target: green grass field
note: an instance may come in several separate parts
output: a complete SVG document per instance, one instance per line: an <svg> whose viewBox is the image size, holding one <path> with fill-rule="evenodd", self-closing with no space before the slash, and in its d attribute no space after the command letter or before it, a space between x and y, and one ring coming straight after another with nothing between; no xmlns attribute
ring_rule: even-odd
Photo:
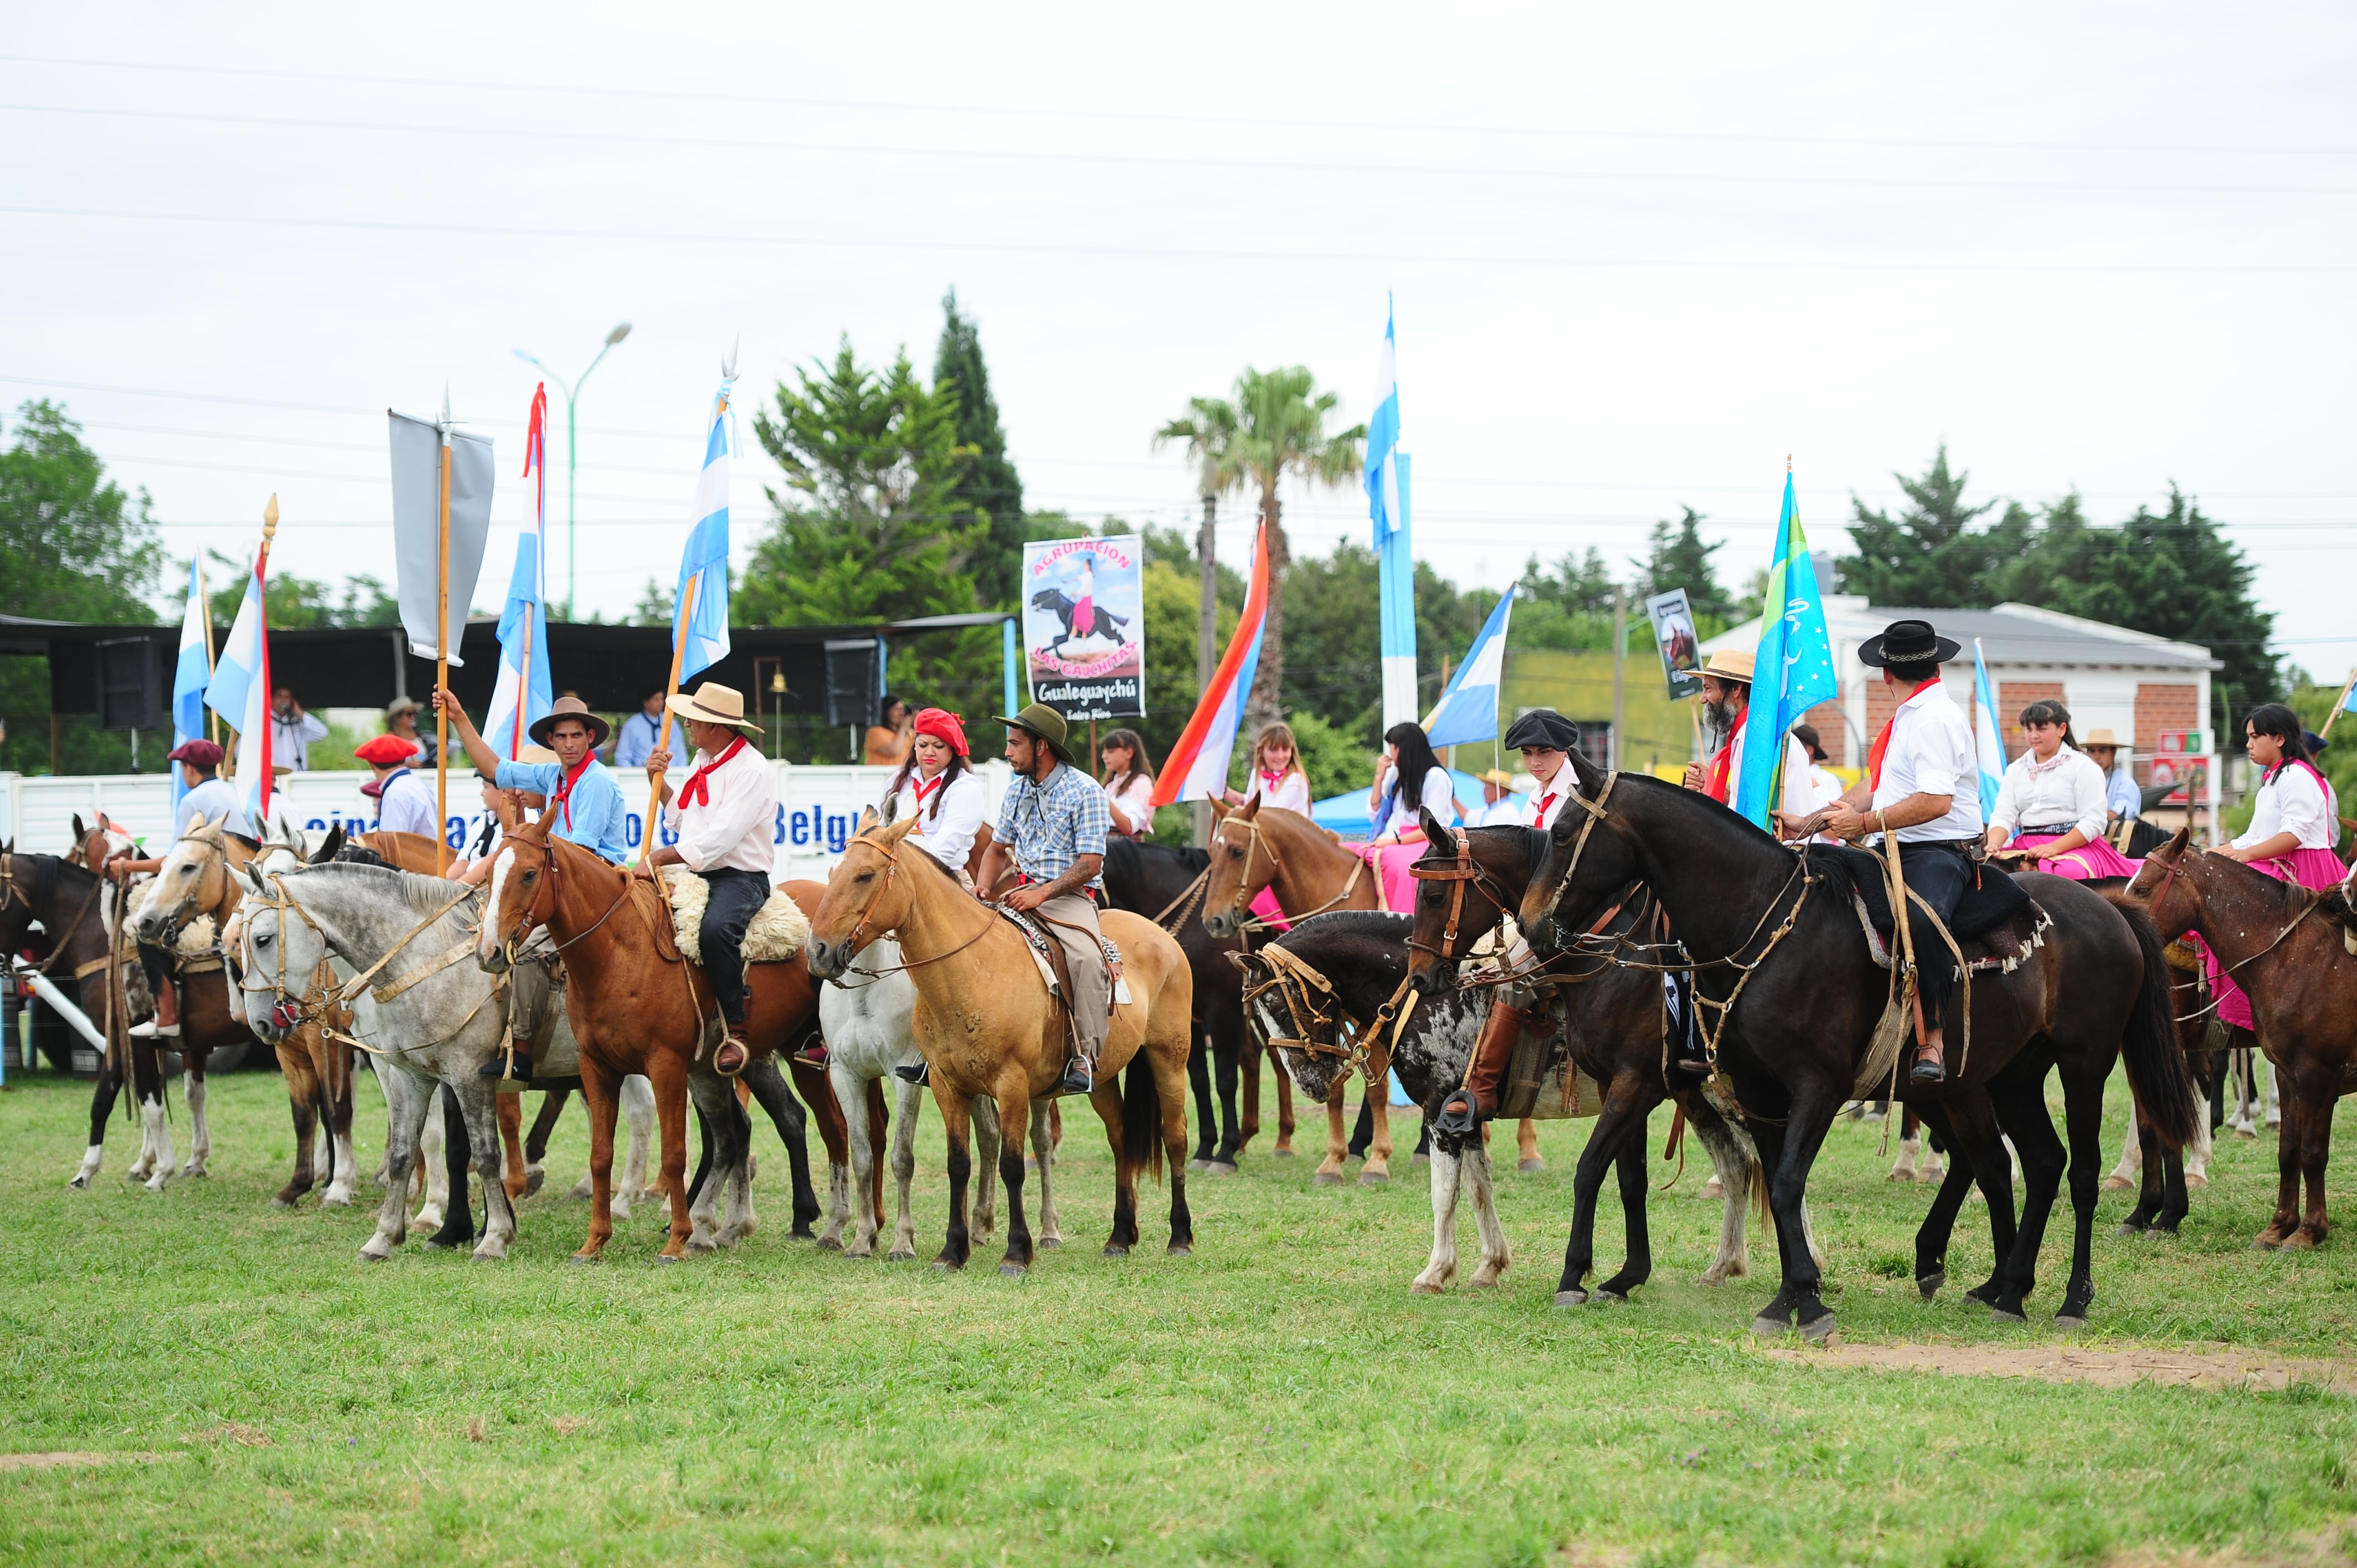
<svg viewBox="0 0 2357 1568"><path fill-rule="evenodd" d="M153 1196L122 1182L136 1130L118 1120L106 1171L88 1194L64 1187L85 1138L86 1086L19 1076L0 1101L0 1450L154 1455L90 1467L0 1469L0 1554L12 1563L1740 1563L2340 1562L2357 1546L2357 1409L2314 1380L2272 1392L1864 1370L1763 1354L1746 1329L1773 1278L1698 1288L1717 1229L1698 1148L1676 1189L1653 1200L1656 1276L1627 1306L1557 1310L1551 1303L1586 1127L1545 1127L1546 1174L1501 1178L1517 1262L1501 1291L1411 1298L1430 1227L1426 1181L1405 1155L1389 1189L1310 1189L1310 1163L1249 1152L1242 1176L1190 1181L1200 1249L1188 1260L1160 1254L1164 1191L1147 1189L1147 1250L1123 1262L1098 1256L1110 1215L1109 1159L1093 1125L1071 1124L1058 1171L1069 1241L1022 1281L997 1277L994 1239L966 1275L845 1258L785 1240L784 1161L765 1125L758 1194L769 1228L737 1252L657 1270L655 1220L643 1209L596 1268L569 1267L587 1208L560 1196L584 1167L584 1122L569 1115L511 1262L490 1265L413 1246L383 1267L355 1262L373 1211L271 1210L292 1144L277 1079L248 1072L216 1080L214 1176ZM2104 1197L2092 1347L2260 1347L2288 1357L2342 1357L2357 1326L2357 1281L2341 1238L2314 1255L2250 1253L2274 1191L2273 1139L2225 1143L2181 1240L2115 1240L2125 1197ZM1905 1276L1927 1189L1886 1184L1876 1124L1840 1122L1812 1195L1846 1343L2047 1348L2067 1235L2051 1233L2031 1326L1996 1326L1956 1293L1923 1305ZM937 1248L946 1210L937 1120L929 1111L919 1179L922 1252ZM1985 1219L1966 1208L1951 1273L1975 1281L1989 1265ZM362 1162L382 1149L382 1101L362 1078ZM1607 1196L1598 1251L1618 1266L1620 1210ZM2357 1202L2345 1141L2333 1169Z"/></svg>

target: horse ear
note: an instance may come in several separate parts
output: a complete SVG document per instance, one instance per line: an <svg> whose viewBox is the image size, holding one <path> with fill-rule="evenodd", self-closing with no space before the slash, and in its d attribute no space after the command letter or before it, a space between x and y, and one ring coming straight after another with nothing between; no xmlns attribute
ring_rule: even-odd
<svg viewBox="0 0 2357 1568"><path fill-rule="evenodd" d="M1426 840L1436 847L1452 843L1452 835L1448 825L1440 821L1429 808L1420 808L1420 821Z"/></svg>
<svg viewBox="0 0 2357 1568"><path fill-rule="evenodd" d="M323 864L333 861L345 846L345 831L341 822L336 822L329 829L320 847L310 858L310 864Z"/></svg>
<svg viewBox="0 0 2357 1568"><path fill-rule="evenodd" d="M1216 796L1209 798L1209 802L1215 825L1225 821L1234 809L1222 798Z"/></svg>
<svg viewBox="0 0 2357 1568"><path fill-rule="evenodd" d="M866 834L878 825L881 819L877 809L872 805L864 809L854 834Z"/></svg>
<svg viewBox="0 0 2357 1568"><path fill-rule="evenodd" d="M1568 753L1568 761L1575 773L1580 793L1592 799L1599 793L1606 781L1605 774L1585 757L1579 749L1574 748Z"/></svg>
<svg viewBox="0 0 2357 1568"><path fill-rule="evenodd" d="M1242 972L1250 977L1261 973L1267 961L1258 952L1231 950L1225 956Z"/></svg>
<svg viewBox="0 0 2357 1568"><path fill-rule="evenodd" d="M513 791L499 790L494 810L503 832L513 832L525 824L522 811Z"/></svg>
<svg viewBox="0 0 2357 1568"><path fill-rule="evenodd" d="M266 890L259 867L255 863L250 861L236 870L242 875L251 892L258 896L266 896Z"/></svg>
<svg viewBox="0 0 2357 1568"><path fill-rule="evenodd" d="M224 829L223 837L245 847L249 854L259 854L263 846L259 839Z"/></svg>
<svg viewBox="0 0 2357 1568"><path fill-rule="evenodd" d="M882 841L888 845L898 845L917 827L920 819L913 814L885 830L882 834Z"/></svg>
<svg viewBox="0 0 2357 1568"><path fill-rule="evenodd" d="M1240 820L1250 822L1257 817L1265 798L1260 794L1256 793L1235 813Z"/></svg>
<svg viewBox="0 0 2357 1568"><path fill-rule="evenodd" d="M2190 822L2186 825L2180 828L2169 841L2167 846L2171 862L2180 860L2186 851L2190 836Z"/></svg>
<svg viewBox="0 0 2357 1568"><path fill-rule="evenodd" d="M80 813L76 811L71 820L71 828L76 847L79 848L90 836L91 830L86 826Z"/></svg>

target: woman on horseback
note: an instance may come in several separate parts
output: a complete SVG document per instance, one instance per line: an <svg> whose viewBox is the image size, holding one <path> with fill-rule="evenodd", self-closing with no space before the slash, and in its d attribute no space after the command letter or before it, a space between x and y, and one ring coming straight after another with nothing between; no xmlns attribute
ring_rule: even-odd
<svg viewBox="0 0 2357 1568"><path fill-rule="evenodd" d="M963 880L975 838L984 825L986 803L984 783L971 768L969 746L959 717L939 708L925 708L915 716L910 755L892 778L880 802L880 815L887 824L898 820L904 807L919 819L907 842L927 852Z"/></svg>
<svg viewBox="0 0 2357 1568"><path fill-rule="evenodd" d="M2108 818L2106 779L2096 763L2078 748L2068 711L2059 701L2040 700L2022 709L2018 720L2029 746L2007 767L1986 833L1986 850L2025 852L2037 863L2035 868L2076 880L2134 875L2137 868L2103 837Z"/></svg>
<svg viewBox="0 0 2357 1568"><path fill-rule="evenodd" d="M1455 823L1458 815L1450 777L1438 762L1421 725L1404 721L1386 731L1384 757L1368 800L1377 834L1371 842L1377 845L1398 844L1412 832L1421 840L1420 812L1429 811L1443 822Z"/></svg>
<svg viewBox="0 0 2357 1568"><path fill-rule="evenodd" d="M2340 829L2336 793L2315 765L2298 716L2287 704L2271 703L2255 708L2245 719L2246 753L2263 774L2248 830L2214 853L2244 863L2281 881L2320 891L2339 885L2348 871L2335 852ZM2219 1018L2233 1027L2256 1029L2248 996L2206 949L2205 963Z"/></svg>
<svg viewBox="0 0 2357 1568"><path fill-rule="evenodd" d="M1309 783L1300 763L1295 734L1284 722L1273 722L1263 728L1253 747L1253 773L1245 791L1224 790L1228 803L1241 807L1257 796L1265 806L1286 810L1307 816L1311 812L1312 801Z"/></svg>

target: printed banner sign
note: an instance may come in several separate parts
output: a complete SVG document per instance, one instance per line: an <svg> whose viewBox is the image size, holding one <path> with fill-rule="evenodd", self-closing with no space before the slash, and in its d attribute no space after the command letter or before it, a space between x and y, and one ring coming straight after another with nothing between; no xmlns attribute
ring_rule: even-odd
<svg viewBox="0 0 2357 1568"><path fill-rule="evenodd" d="M1669 695L1674 699L1697 694L1701 690L1698 637L1684 589L1678 589L1649 598L1645 605L1661 656Z"/></svg>
<svg viewBox="0 0 2357 1568"><path fill-rule="evenodd" d="M1054 708L1070 722L1143 715L1143 540L1135 535L1028 542L1024 545L1023 625L1030 699Z"/></svg>

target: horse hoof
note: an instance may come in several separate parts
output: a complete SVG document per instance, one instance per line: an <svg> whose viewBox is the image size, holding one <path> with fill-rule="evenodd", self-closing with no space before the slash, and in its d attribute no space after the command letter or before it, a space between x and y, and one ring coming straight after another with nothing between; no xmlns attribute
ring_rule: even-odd
<svg viewBox="0 0 2357 1568"><path fill-rule="evenodd" d="M89 1177L78 1176L70 1179L68 1184L70 1190L83 1191L88 1190L90 1184Z"/></svg>
<svg viewBox="0 0 2357 1568"><path fill-rule="evenodd" d="M452 1251L460 1243L436 1236L426 1240L425 1245L428 1250L440 1251Z"/></svg>
<svg viewBox="0 0 2357 1568"><path fill-rule="evenodd" d="M281 1196L274 1196L270 1201L271 1207L280 1210L291 1209L296 1207L296 1200Z"/></svg>
<svg viewBox="0 0 2357 1568"><path fill-rule="evenodd" d="M816 1243L817 1250L824 1251L843 1251L843 1244L838 1237L821 1237Z"/></svg>
<svg viewBox="0 0 2357 1568"><path fill-rule="evenodd" d="M529 1197L536 1195L544 1187L545 1179L544 1169L532 1168L527 1171L522 1196Z"/></svg>
<svg viewBox="0 0 2357 1568"><path fill-rule="evenodd" d="M1126 1258L1131 1251L1127 1246L1108 1242L1103 1250L1103 1256L1110 1258Z"/></svg>
<svg viewBox="0 0 2357 1568"><path fill-rule="evenodd" d="M2209 1185L2206 1176L2188 1171L2184 1176L2184 1183L2189 1190L2204 1190Z"/></svg>
<svg viewBox="0 0 2357 1568"><path fill-rule="evenodd" d="M1411 1294L1438 1296L1445 1293L1439 1285L1418 1281L1411 1283Z"/></svg>
<svg viewBox="0 0 2357 1568"><path fill-rule="evenodd" d="M1028 1265L1009 1261L1000 1262L997 1273L1003 1277L1017 1278L1025 1276L1028 1273Z"/></svg>
<svg viewBox="0 0 2357 1568"><path fill-rule="evenodd" d="M1287 1159L1296 1157L1297 1151L1289 1147L1278 1146L1271 1151L1272 1158Z"/></svg>
<svg viewBox="0 0 2357 1568"><path fill-rule="evenodd" d="M1792 1325L1788 1321L1765 1313L1755 1318L1749 1329L1754 1335L1763 1337L1780 1337L1791 1332Z"/></svg>
<svg viewBox="0 0 2357 1568"><path fill-rule="evenodd" d="M2083 1315L2059 1314L2054 1321L2057 1328L2068 1332L2083 1329L2087 1326L2087 1319Z"/></svg>
<svg viewBox="0 0 2357 1568"><path fill-rule="evenodd" d="M1944 1270L1935 1270L1918 1276L1915 1283L1922 1300L1928 1303L1934 1299L1938 1292L1946 1283L1947 1276Z"/></svg>
<svg viewBox="0 0 2357 1568"><path fill-rule="evenodd" d="M1369 1187L1379 1187L1386 1185L1390 1178L1385 1175L1371 1171L1362 1171L1358 1179L1358 1185Z"/></svg>
<svg viewBox="0 0 2357 1568"><path fill-rule="evenodd" d="M2260 1252L2267 1252L2278 1250L2281 1245L2279 1241L2270 1240L2263 1236L2255 1240L2250 1250Z"/></svg>
<svg viewBox="0 0 2357 1568"><path fill-rule="evenodd" d="M1991 1318L1998 1321L2027 1324L2028 1320L2025 1313L1997 1305L1992 1305L1989 1310Z"/></svg>
<svg viewBox="0 0 2357 1568"><path fill-rule="evenodd" d="M1558 1307L1569 1307L1586 1305L1589 1294L1583 1289L1574 1288L1556 1292L1554 1297L1554 1305Z"/></svg>
<svg viewBox="0 0 2357 1568"><path fill-rule="evenodd" d="M1592 1296L1592 1305L1625 1305L1628 1299L1624 1294L1607 1289L1599 1288Z"/></svg>
<svg viewBox="0 0 2357 1568"><path fill-rule="evenodd" d="M897 1262L913 1261L915 1255L913 1251L900 1251L897 1250L888 1253L886 1259L887 1262Z"/></svg>
<svg viewBox="0 0 2357 1568"><path fill-rule="evenodd" d="M958 1272L962 1270L963 1264L946 1259L936 1259L932 1265L934 1271L944 1273Z"/></svg>
<svg viewBox="0 0 2357 1568"><path fill-rule="evenodd" d="M1518 1174L1535 1174L1543 1171L1546 1168L1544 1157L1534 1157L1519 1160L1516 1167Z"/></svg>
<svg viewBox="0 0 2357 1568"><path fill-rule="evenodd" d="M1191 1256L1193 1251L1191 1244L1174 1241L1167 1247L1166 1251L1168 1256Z"/></svg>
<svg viewBox="0 0 2357 1568"><path fill-rule="evenodd" d="M587 1265L594 1264L602 1261L598 1255L587 1253L576 1253L571 1257L570 1262L576 1265Z"/></svg>
<svg viewBox="0 0 2357 1568"><path fill-rule="evenodd" d="M2136 1185L2126 1177L2116 1175L2106 1176L2101 1186L2101 1190L2106 1192L2116 1192L2131 1190Z"/></svg>
<svg viewBox="0 0 2357 1568"><path fill-rule="evenodd" d="M786 1234L786 1239L790 1240L814 1240L816 1234L807 1223L794 1225Z"/></svg>
<svg viewBox="0 0 2357 1568"><path fill-rule="evenodd" d="M1206 1174L1216 1176L1232 1176L1238 1175L1238 1168L1235 1163L1214 1160L1207 1163L1205 1168Z"/></svg>
<svg viewBox="0 0 2357 1568"><path fill-rule="evenodd" d="M1801 1325L1800 1330L1804 1342L1823 1346L1830 1346L1836 1342L1835 1315L1829 1311L1819 1318Z"/></svg>
<svg viewBox="0 0 2357 1568"><path fill-rule="evenodd" d="M1430 1160L1429 1151L1418 1151L1413 1156L1413 1162L1418 1165L1428 1165Z"/></svg>
<svg viewBox="0 0 2357 1568"><path fill-rule="evenodd" d="M658 1265L673 1265L680 1263L683 1261L682 1256L666 1253L658 1253L653 1262Z"/></svg>
<svg viewBox="0 0 2357 1568"><path fill-rule="evenodd" d="M2116 1235L2124 1239L2142 1235L2146 1228L2131 1221L2123 1221L2117 1229Z"/></svg>
<svg viewBox="0 0 2357 1568"><path fill-rule="evenodd" d="M1035 1246L1040 1250L1056 1250L1060 1248L1063 1243L1060 1237L1042 1237L1036 1240Z"/></svg>

